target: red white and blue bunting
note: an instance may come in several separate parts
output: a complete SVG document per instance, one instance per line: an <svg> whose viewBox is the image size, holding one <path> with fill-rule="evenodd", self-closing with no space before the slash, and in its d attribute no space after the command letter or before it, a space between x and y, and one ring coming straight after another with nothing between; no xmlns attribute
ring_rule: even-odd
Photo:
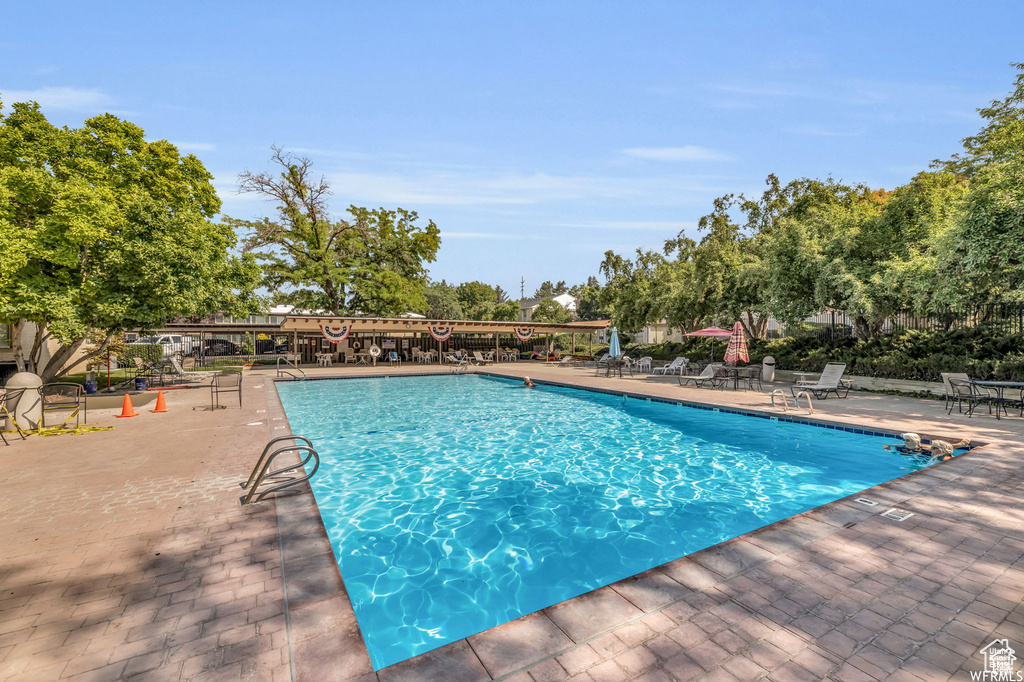
<svg viewBox="0 0 1024 682"><path fill-rule="evenodd" d="M321 325L320 328L325 339L335 344L345 340L348 336L351 330L351 325L347 325L339 327L326 327Z"/></svg>
<svg viewBox="0 0 1024 682"><path fill-rule="evenodd" d="M514 328L514 332L516 336L519 340L524 342L528 340L533 336L534 332L534 328Z"/></svg>
<svg viewBox="0 0 1024 682"><path fill-rule="evenodd" d="M428 331L433 338L438 341L445 341L454 333L454 326L428 326Z"/></svg>

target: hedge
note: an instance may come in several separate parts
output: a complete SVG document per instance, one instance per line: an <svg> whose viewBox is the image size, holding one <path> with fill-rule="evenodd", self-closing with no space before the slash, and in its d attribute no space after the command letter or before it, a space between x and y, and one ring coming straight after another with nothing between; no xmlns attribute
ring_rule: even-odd
<svg viewBox="0 0 1024 682"><path fill-rule="evenodd" d="M826 362L846 362L848 374L874 377L912 380L941 381L940 372L963 372L975 378L1024 381L1024 334L1007 335L982 327L951 331L907 330L864 341L848 338L823 340L810 336L768 341L756 339L747 340L751 363L760 363L764 356L774 356L778 370L819 372ZM694 360L711 358L712 343L706 339L693 339L679 343L647 344L628 344L623 351L632 357L649 356L666 361L680 355ZM724 354L726 339L714 343L714 358L720 360Z"/></svg>

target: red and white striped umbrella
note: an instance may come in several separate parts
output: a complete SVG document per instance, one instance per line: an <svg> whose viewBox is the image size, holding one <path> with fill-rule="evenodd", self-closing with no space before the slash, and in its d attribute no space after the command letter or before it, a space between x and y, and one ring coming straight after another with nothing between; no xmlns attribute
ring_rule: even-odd
<svg viewBox="0 0 1024 682"><path fill-rule="evenodd" d="M734 325L724 357L724 362L734 364L739 361L745 362L749 362L749 356L745 339L742 323L737 321Z"/></svg>

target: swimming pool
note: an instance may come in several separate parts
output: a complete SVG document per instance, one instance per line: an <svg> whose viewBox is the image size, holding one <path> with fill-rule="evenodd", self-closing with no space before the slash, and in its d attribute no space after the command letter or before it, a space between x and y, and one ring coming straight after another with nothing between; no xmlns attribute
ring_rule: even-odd
<svg viewBox="0 0 1024 682"><path fill-rule="evenodd" d="M924 464L880 448L887 438L547 385L527 390L518 382L479 374L282 382L276 385L294 433L309 436L322 456L321 470L310 482L375 670L389 665L920 468Z"/></svg>

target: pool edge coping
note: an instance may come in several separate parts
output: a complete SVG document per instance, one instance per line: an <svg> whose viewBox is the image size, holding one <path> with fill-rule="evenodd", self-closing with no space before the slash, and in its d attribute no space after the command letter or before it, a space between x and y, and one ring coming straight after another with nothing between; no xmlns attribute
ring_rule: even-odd
<svg viewBox="0 0 1024 682"><path fill-rule="evenodd" d="M775 559L801 550L806 546L879 515L898 504L971 473L984 464L984 451L991 444L980 443L965 453L805 511L528 614L375 671L372 667L312 490L306 482L299 493L274 499L278 528L294 525L288 514L316 512L314 527L295 537L279 533L283 588L289 593L289 575L316 585L312 592L306 584L291 583L301 597L288 603L289 647L297 680L320 678L306 670L327 667L337 679L387 679L415 674L416 669L444 671L452 682L462 679L504 680L637 620L651 615ZM595 593L610 590L641 612L635 618L622 620L577 641L560 629L572 645L551 653L543 653L516 669L492 675L474 649L472 641L530 618L582 602ZM896 431L865 430L804 416L789 417L747 408L721 407L680 399L670 399L621 390L604 389L539 378L536 383L744 415L898 439ZM677 584L687 594L648 611L630 601L615 588L655 572ZM278 382L422 376L450 376L452 372L432 372L308 377L302 380L265 376L275 389L267 392L268 426L278 412L286 430L279 435L294 435L275 386ZM743 543L772 555L727 573L705 566L727 556ZM766 550L754 540L780 529L798 541L782 553ZM671 567L690 565L712 582L703 586L684 584L668 573ZM803 535L792 526L812 524L831 528L824 534L805 530ZM476 374L507 379L522 377L478 370ZM340 666L355 668L348 678L337 678ZM854 500L879 498L877 507L868 507ZM914 490L914 479L931 479L931 484ZM324 605L342 609L342 614L324 614ZM292 611L314 610L313 618ZM457 660L456 668L450 668L450 656ZM459 669L467 672L465 679L455 674ZM321 628L325 620L331 622L328 629ZM320 572L310 579L310 571ZM482 677L471 674L478 669Z"/></svg>

